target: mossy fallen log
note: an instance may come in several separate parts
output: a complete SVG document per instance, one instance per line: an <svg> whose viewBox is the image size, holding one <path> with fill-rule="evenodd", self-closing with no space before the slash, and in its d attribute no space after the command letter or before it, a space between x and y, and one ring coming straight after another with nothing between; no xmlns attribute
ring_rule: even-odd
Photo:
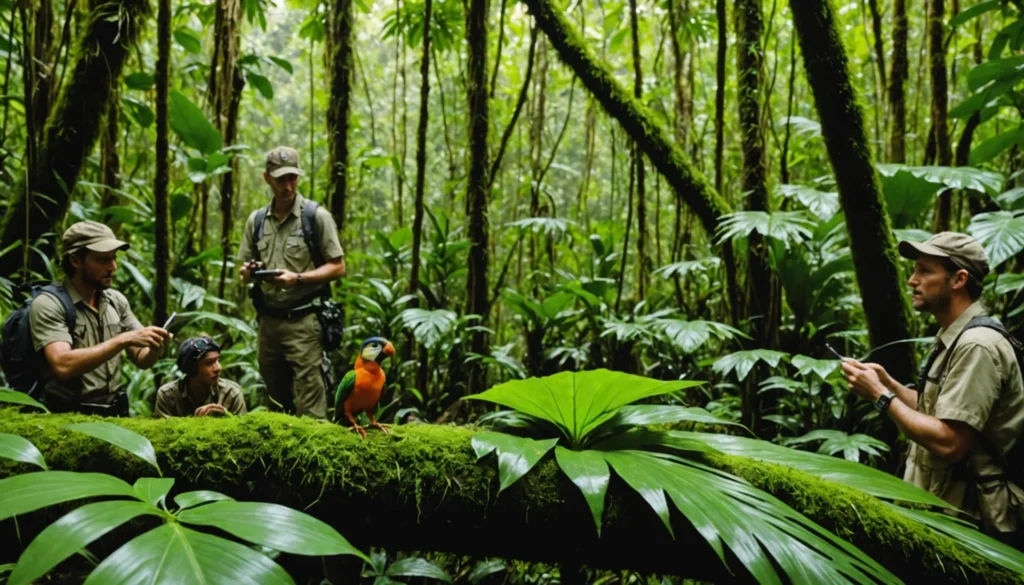
<svg viewBox="0 0 1024 585"><path fill-rule="evenodd" d="M545 461L499 496L495 461L477 461L469 443L474 430L460 427L421 425L394 427L389 437L374 431L365 442L343 427L268 412L226 419L116 420L119 424L147 436L154 445L164 476L176 478L173 494L192 489L213 489L243 500L275 502L301 509L333 525L358 547L382 546L390 550L431 550L478 556L497 556L547 562L575 562L594 567L679 575L712 582L750 582L738 563L730 562L735 575L728 573L711 550L682 516L672 518L677 537L674 542L645 503L618 480L612 479L602 537L598 538L582 496L561 474L551 460ZM908 583L1020 583L1019 577L885 509L878 501L859 492L790 469L733 456L715 456L707 462L774 494L823 526L848 539ZM65 424L95 419L79 415L31 415L0 408L0 432L22 435L38 446L52 469L103 472L131 481L154 472L147 464L127 453L88 436L61 428ZM35 470L27 465L0 459L0 477ZM20 553L20 547L0 547L0 563ZM19 528L26 534L32 517L20 519ZM5 521L2 532L7 540L14 526Z"/></svg>

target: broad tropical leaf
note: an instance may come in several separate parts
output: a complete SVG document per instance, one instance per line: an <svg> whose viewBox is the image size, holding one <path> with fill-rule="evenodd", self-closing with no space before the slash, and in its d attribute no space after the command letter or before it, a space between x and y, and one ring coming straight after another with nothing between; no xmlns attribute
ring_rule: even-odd
<svg viewBox="0 0 1024 585"><path fill-rule="evenodd" d="M1004 178L1001 174L967 167L917 167L895 164L876 164L880 177L889 213L895 228L903 228L915 223L924 212L933 202L936 194L943 188L962 189L967 188L996 195L1002 187Z"/></svg>
<svg viewBox="0 0 1024 585"><path fill-rule="evenodd" d="M0 457L31 464L46 470L48 469L43 456L36 446L26 439L17 435L5 433L0 433Z"/></svg>
<svg viewBox="0 0 1024 585"><path fill-rule="evenodd" d="M132 519L145 514L160 516L162 511L151 505L142 502L117 500L87 504L68 513L44 529L29 545L22 554L16 567L9 580L9 585L28 584L41 577L69 557L112 530Z"/></svg>
<svg viewBox="0 0 1024 585"><path fill-rule="evenodd" d="M560 468L581 491L590 509L599 537L601 533L605 497L610 479L610 472L607 464L601 452L592 450L574 451L558 446L555 451L556 460Z"/></svg>
<svg viewBox="0 0 1024 585"><path fill-rule="evenodd" d="M457 321L457 316L454 312L442 309L434 310L429 310L417 308L411 308L403 311L400 316L404 327L411 330L418 341L428 348L433 348L443 340L452 331Z"/></svg>
<svg viewBox="0 0 1024 585"><path fill-rule="evenodd" d="M988 256L990 267L994 269L1004 262L1020 253L1024 248L1024 212L999 211L979 214L973 217L967 231L972 236L983 246Z"/></svg>
<svg viewBox="0 0 1024 585"><path fill-rule="evenodd" d="M26 394L24 393L5 388L0 388L0 403L9 403L35 407L49 413L49 411L46 407Z"/></svg>
<svg viewBox="0 0 1024 585"><path fill-rule="evenodd" d="M706 272L719 267L721 263L721 259L715 256L697 260L683 261L666 265L654 270L653 274L661 277L667 280L676 277L683 278L692 273L697 272Z"/></svg>
<svg viewBox="0 0 1024 585"><path fill-rule="evenodd" d="M859 462L862 451L870 455L877 456L889 450L888 445L879 440L864 434L849 434L842 431L830 429L817 429L799 437L784 439L783 444L787 446L799 445L815 441L824 441L818 448L818 453L833 455L841 451L847 461Z"/></svg>
<svg viewBox="0 0 1024 585"><path fill-rule="evenodd" d="M762 211L742 211L722 216L716 235L716 240L719 245L724 241L747 236L756 231L763 236L782 241L788 249L791 244L798 243L811 237L814 221L808 218L806 213L801 211L767 213Z"/></svg>
<svg viewBox="0 0 1024 585"><path fill-rule="evenodd" d="M87 578L84 585L107 585L111 583L157 585L181 585L187 583L258 583L262 585L294 585L293 581L286 571L268 557L246 546L218 537L191 530L176 523L167 523L128 542L105 559Z"/></svg>
<svg viewBox="0 0 1024 585"><path fill-rule="evenodd" d="M171 128L182 140L187 145L198 150L204 155L220 151L223 143L222 136L207 119L200 108L179 91L172 89L170 94L169 115L169 123Z"/></svg>
<svg viewBox="0 0 1024 585"><path fill-rule="evenodd" d="M692 353L701 347L712 337L721 340L727 340L737 337L748 337L741 331L728 325L712 321L696 320L687 321L676 319L659 319L655 322L661 329L665 336L676 346L686 353Z"/></svg>
<svg viewBox="0 0 1024 585"><path fill-rule="evenodd" d="M0 520L27 513L53 505L79 499L100 496L117 496L136 497L134 489L124 481L112 476L96 473L81 473L62 471L43 471L18 475L0 480L0 501L3 505L0 509Z"/></svg>
<svg viewBox="0 0 1024 585"><path fill-rule="evenodd" d="M244 540L284 552L301 555L322 556L345 554L355 555L366 560L366 556L355 548L331 526L309 515L278 504L221 500L205 505L184 510L177 517L183 523L216 527Z"/></svg>
<svg viewBox="0 0 1024 585"><path fill-rule="evenodd" d="M499 559L479 561L473 568L467 577L468 582L472 585L476 584L485 577L505 570L506 566L505 562Z"/></svg>
<svg viewBox="0 0 1024 585"><path fill-rule="evenodd" d="M161 505L172 488L175 480L172 478L139 478L133 487L136 493L136 497L140 500L155 506Z"/></svg>
<svg viewBox="0 0 1024 585"><path fill-rule="evenodd" d="M1015 187L995 197L994 200L1001 209L1008 211L1018 211L1024 208L1024 187Z"/></svg>
<svg viewBox="0 0 1024 585"><path fill-rule="evenodd" d="M557 439L538 440L495 432L483 432L473 436L471 443L478 460L495 451L498 455L500 484L499 493L510 486L523 476L539 462L549 450L556 445Z"/></svg>
<svg viewBox="0 0 1024 585"><path fill-rule="evenodd" d="M816 217L822 220L828 220L835 216L841 209L837 192L824 192L810 187L799 185L783 184L776 187L776 194L782 197L795 199L803 205Z"/></svg>
<svg viewBox="0 0 1024 585"><path fill-rule="evenodd" d="M993 288L996 295L1003 295L1019 291L1024 287L1024 274L999 274L995 275Z"/></svg>
<svg viewBox="0 0 1024 585"><path fill-rule="evenodd" d="M642 399L669 393L702 384L696 381L670 381L666 382L604 369L582 372L564 372L542 378L510 381L468 398L493 402L544 419L557 425L573 444L579 444L587 434L616 413L620 407Z"/></svg>
<svg viewBox="0 0 1024 585"><path fill-rule="evenodd" d="M802 355L797 355L792 357L791 363L798 369L797 375L805 376L812 373L822 380L827 378L840 367L840 362L836 359L817 359Z"/></svg>
<svg viewBox="0 0 1024 585"><path fill-rule="evenodd" d="M743 425L716 417L703 408L695 407L686 407L675 405L628 405L622 407L614 416L603 424L595 433L599 434L625 427L632 427L657 424L666 424L685 421L711 425L734 425L743 428Z"/></svg>
<svg viewBox="0 0 1024 585"><path fill-rule="evenodd" d="M572 220L561 218L537 217L532 217L510 222L505 226L512 227L524 230L529 230L534 233L541 233L547 236L558 237L562 236L576 224Z"/></svg>
<svg viewBox="0 0 1024 585"><path fill-rule="evenodd" d="M149 463L162 475L156 457L155 449L147 438L133 431L112 423L100 422L90 422L88 423L78 423L66 425L65 428L89 435L123 449L139 457Z"/></svg>
<svg viewBox="0 0 1024 585"><path fill-rule="evenodd" d="M731 372L735 372L738 381L742 382L758 362L765 362L772 368L777 367L780 362L788 357L787 353L771 350L758 349L754 350L745 350L726 355L714 362L713 371L726 376Z"/></svg>
<svg viewBox="0 0 1024 585"><path fill-rule="evenodd" d="M794 135L798 135L805 134L811 137L821 137L821 126L819 122L804 117L796 116L790 116L781 118L779 125L789 125Z"/></svg>
<svg viewBox="0 0 1024 585"><path fill-rule="evenodd" d="M233 501L233 499L218 492L203 490L193 491L185 492L175 496L174 501L180 509L187 509L205 503L224 500Z"/></svg>
<svg viewBox="0 0 1024 585"><path fill-rule="evenodd" d="M452 583L452 580L445 571L433 563L423 558L406 558L396 561L388 566L385 572L385 576L392 577L423 577L443 581L447 583Z"/></svg>

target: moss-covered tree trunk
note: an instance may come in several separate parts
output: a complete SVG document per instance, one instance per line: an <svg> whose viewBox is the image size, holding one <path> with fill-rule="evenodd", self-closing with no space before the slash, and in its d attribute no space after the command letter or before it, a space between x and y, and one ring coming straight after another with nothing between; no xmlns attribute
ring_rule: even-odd
<svg viewBox="0 0 1024 585"><path fill-rule="evenodd" d="M467 78L469 159L468 168L466 207L469 228L468 233L471 246L469 253L467 284L467 313L481 316L481 325L486 321L490 311L489 303L488 276L489 263L488 188L489 153L488 149L489 107L486 80L488 0L470 0L466 18L466 35L469 53ZM467 392L471 394L485 390L486 371L479 360L467 365ZM480 354L487 354L487 338L485 332L478 330L472 333L470 351Z"/></svg>
<svg viewBox="0 0 1024 585"><path fill-rule="evenodd" d="M631 155L634 160L637 230L637 292L638 300L644 299L646 295L648 276L651 269L648 254L648 235L645 178L645 164L643 158L634 140L631 150ZM630 0L630 24L632 40L632 53L634 73L634 96L638 103L642 103L643 80L640 47L639 27L637 11L637 0ZM684 143L679 143L679 148L684 149Z"/></svg>
<svg viewBox="0 0 1024 585"><path fill-rule="evenodd" d="M681 148L672 142L665 130L648 109L633 98L614 78L605 64L599 61L562 13L548 0L524 0L534 18L562 59L573 70L610 116L617 120L626 132L652 164L680 194L685 202L696 215L709 235L714 234L721 216L731 212L729 206L712 187L707 180L687 159ZM729 283L730 297L736 298L735 263L731 245L724 243L721 249Z"/></svg>
<svg viewBox="0 0 1024 585"><path fill-rule="evenodd" d="M813 92L822 127L823 134L836 179L841 204L844 211L850 246L872 346L876 348L890 342L910 338L910 312L904 289L904 281L890 221L872 160L864 125L863 111L851 82L846 54L838 29L835 11L830 0L789 0L805 66L806 75ZM913 374L915 360L911 344L899 343L877 351L874 355L875 360L882 363L895 378L909 383Z"/></svg>
<svg viewBox="0 0 1024 585"><path fill-rule="evenodd" d="M908 27L906 7L906 0L894 0L893 17L893 52L891 72L889 77L888 98L888 106L890 114L890 129L888 145L888 161L894 163L906 163L905 143L906 123L905 84L909 73L908 52Z"/></svg>
<svg viewBox="0 0 1024 585"><path fill-rule="evenodd" d="M427 137L429 118L429 88L432 0L425 0L423 27L423 43L421 69L421 85L419 115L417 134L416 169L413 228L413 245L409 286L409 294L413 296L411 306L418 306L419 277L424 211L425 176L427 161ZM428 351L421 343L417 371L416 387L426 389L429 380Z"/></svg>
<svg viewBox="0 0 1024 585"><path fill-rule="evenodd" d="M105 117L104 127L102 131L100 153L100 183L107 187L103 192L101 200L101 208L106 209L117 204L119 198L115 191L121 187L120 172L120 159L118 151L120 127L120 88L116 83ZM113 227L111 216L107 213L104 217L104 223Z"/></svg>
<svg viewBox="0 0 1024 585"><path fill-rule="evenodd" d="M328 162L329 170L328 196L332 212L339 231L343 234L346 218L349 153L350 148L348 139L350 104L350 95L352 91L352 77L353 49L352 45L353 13L352 0L335 0L332 8L330 34L330 98L327 115L329 154Z"/></svg>
<svg viewBox="0 0 1024 585"><path fill-rule="evenodd" d="M609 485L601 537L597 536L589 510L578 488L566 479L550 456L500 495L495 456L478 461L470 444L474 432L465 428L423 424L394 427L390 436L372 430L367 441L341 427L273 413L254 413L234 418L119 419L117 423L149 437L164 475L175 480L168 502L181 492L208 488L245 501L266 501L294 507L329 523L363 552L376 545L391 551L414 550L541 561L575 561L590 567L676 575L717 583L749 583L753 581L726 552L735 575L728 574L713 551L688 522L673 511L674 540L648 505L616 476ZM1019 582L1019 577L989 564L954 543L903 518L876 499L836 483L820 480L802 472L739 457L718 455L706 458L709 465L740 477L776 496L821 526L846 539L907 583L1000 585ZM0 432L24 436L39 448L51 469L113 474L129 482L155 473L148 464L122 450L62 426L97 419L79 415L17 415L0 408ZM0 538L12 545L0 548L0 563L14 561L45 521L56 520L63 511L19 516L20 539L16 539L14 521L0 522ZM0 478L38 469L0 458ZM292 574L299 583L320 583L321 559L313 559L316 575ZM295 557L284 554L278 560L291 570Z"/></svg>
<svg viewBox="0 0 1024 585"><path fill-rule="evenodd" d="M931 116L937 157L937 165L949 167L952 163L952 156L949 133L947 125L948 89L944 37L944 21L945 11L944 0L930 0L931 8L928 25L928 52L932 94ZM951 191L947 189L942 191L937 199L934 226L936 232L949 230L951 215Z"/></svg>
<svg viewBox="0 0 1024 585"><path fill-rule="evenodd" d="M716 75L715 114L715 152L714 156L715 174L715 190L722 195L724 186L723 167L724 139L724 120L727 48L727 32L728 28L726 6L726 0L716 0L717 42ZM735 309L734 315L739 313Z"/></svg>
<svg viewBox="0 0 1024 585"><path fill-rule="evenodd" d="M154 322L163 323L168 315L168 303L170 268L169 198L169 116L168 99L169 95L171 16L170 0L158 0L158 17L157 36L158 54L156 66L156 167L154 188L155 234L154 268L155 272L154 301Z"/></svg>
<svg viewBox="0 0 1024 585"><path fill-rule="evenodd" d="M99 137L103 117L95 113L107 111L112 95L113 84L118 83L129 48L135 43L148 7L146 0L111 0L97 2L90 13L83 37L75 46L65 83L47 121L36 167L27 180L33 191L45 196L32 198L31 206L23 188L11 196L0 239L0 249L5 249L27 236L34 241L46 233L60 233L61 222L69 204L69 193L63 188L74 189L86 157L91 152ZM11 253L0 257L0 274L13 275L18 269L23 255ZM55 247L52 241L41 242L41 250L50 255L54 255ZM34 269L42 273L41 263L33 254Z"/></svg>

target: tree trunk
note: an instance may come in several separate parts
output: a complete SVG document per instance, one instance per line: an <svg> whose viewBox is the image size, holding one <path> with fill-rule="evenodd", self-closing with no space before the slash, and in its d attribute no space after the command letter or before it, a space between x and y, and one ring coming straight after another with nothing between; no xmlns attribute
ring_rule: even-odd
<svg viewBox="0 0 1024 585"><path fill-rule="evenodd" d="M638 300L643 300L646 296L648 277L651 268L647 250L648 233L645 182L645 166L643 158L634 142L631 152L636 179L637 247L637 290ZM632 52L634 68L634 96L638 104L642 104L642 92L643 80L641 63L640 44L638 29L637 0L630 0L630 22L632 38Z"/></svg>
<svg viewBox="0 0 1024 585"><path fill-rule="evenodd" d="M32 243L46 233L60 233L60 226L70 201L70 194L63 188L74 189L86 158L100 136L102 117L95 113L107 111L111 100L113 84L118 83L129 48L135 43L149 7L145 0L99 1L91 11L84 35L74 51L76 59L70 66L70 75L58 98L42 131L43 137L36 164L27 181L33 191L44 195L29 202L23 187L11 195L4 223L0 249L4 249L27 237ZM9 253L0 257L0 274L14 275L22 260L22 254ZM54 258L55 247L52 241L40 242L41 251ZM45 272L42 261L33 255L32 268L41 273Z"/></svg>
<svg viewBox="0 0 1024 585"><path fill-rule="evenodd" d="M875 53L875 60L880 82L880 86L879 94L881 94L887 86L883 40L882 35L883 30L881 17L878 6L878 0L868 0L868 4L872 23L873 39L873 46Z"/></svg>
<svg viewBox="0 0 1024 585"><path fill-rule="evenodd" d="M890 128L888 160L892 163L906 163L906 124L905 83L908 77L909 70L908 57L908 28L906 6L906 0L894 0L893 47L893 54L891 74L889 78L888 99L888 106L890 110Z"/></svg>
<svg viewBox="0 0 1024 585"><path fill-rule="evenodd" d="M101 208L105 209L118 204L119 196L114 192L121 187L120 170L120 159L117 149L120 130L119 120L120 114L120 86L116 83L107 110L101 138L100 167L100 182L107 187L103 192L101 200ZM104 223L113 228L113 220L109 214L104 214Z"/></svg>
<svg viewBox="0 0 1024 585"><path fill-rule="evenodd" d="M948 89L943 28L944 12L944 0L931 0L931 10L929 25L928 51L932 89L932 126L935 138L937 164L941 166L951 166L952 156L947 121ZM946 231L949 229L951 216L951 201L950 190L946 189L938 196L934 226L934 232Z"/></svg>
<svg viewBox="0 0 1024 585"><path fill-rule="evenodd" d="M430 54L430 33L432 5L432 0L425 0L423 32L423 55L421 67L421 91L417 137L415 198L414 203L413 240L409 294L414 296L413 306L417 306L419 282L420 256L424 210L425 171L427 162L426 145L428 127ZM426 389L420 386L421 391Z"/></svg>
<svg viewBox="0 0 1024 585"><path fill-rule="evenodd" d="M863 113L850 79L846 54L841 40L833 7L829 0L791 0L792 13L800 44L807 78L813 92L846 221L852 255L862 299L872 347L879 347L887 343L910 338L910 313L903 287L903 280L890 221L871 157L864 125ZM911 345L902 343L879 350L875 356L897 380L909 381L914 374L915 357Z"/></svg>
<svg viewBox="0 0 1024 585"><path fill-rule="evenodd" d="M716 79L715 108L715 152L714 156L715 172L715 189L720 196L722 196L724 186L723 175L724 131L724 120L727 44L727 17L725 0L716 0L716 15L718 35L717 44ZM734 308L733 315L739 315L738 311Z"/></svg>
<svg viewBox="0 0 1024 585"><path fill-rule="evenodd" d="M158 23L157 36L158 54L156 68L156 167L154 190L155 224L154 228L155 236L154 268L155 272L154 301L154 322L163 323L168 315L170 263L170 247L168 190L170 181L169 164L169 111L168 104L170 65L171 9L169 0L158 0Z"/></svg>
<svg viewBox="0 0 1024 585"><path fill-rule="evenodd" d="M486 73L487 55L487 27L488 7L487 0L470 0L466 18L466 36L469 48L467 90L469 118L468 122L469 164L467 183L467 216L469 227L468 234L471 245L469 253L469 265L467 281L467 313L480 315L482 324L486 323L489 312L488 268L489 262L488 252L489 234L487 211L488 205L488 146L489 110ZM484 391L486 382L486 371L479 360L466 365L468 376L467 392L471 394ZM470 351L480 354L488 354L486 333L478 330L472 333Z"/></svg>
<svg viewBox="0 0 1024 585"><path fill-rule="evenodd" d="M220 193L221 201L222 226L221 237L222 258L226 259L234 257L232 246L232 235L236 188L236 179L238 175L239 167L237 159L233 157L230 164L232 171L222 176ZM231 97L228 106L227 122L223 132L225 146L233 144L237 135L237 126L240 102L245 83L240 67L236 64L234 68ZM218 293L220 298L225 298L225 294L228 270L228 262L222 262ZM222 312L229 308L225 305L220 306Z"/></svg>
<svg viewBox="0 0 1024 585"><path fill-rule="evenodd" d="M520 480L500 493L496 456L478 461L471 445L475 430L424 424L394 427L388 440L374 430L365 442L339 426L278 414L260 412L233 418L118 419L118 424L149 439L165 476L176 479L171 497L190 490L215 490L239 500L286 505L331 524L355 546L367 553L372 546L396 550L438 551L480 558L495 556L544 563L572 560L594 568L674 575L715 583L756 583L727 552L733 575L690 523L672 512L673 538L643 499L616 476L608 486L601 537L597 535L590 512L578 488L568 482L550 454ZM1019 582L1019 576L983 560L968 549L899 515L877 499L802 472L742 457L710 454L703 460L711 467L736 476L788 503L822 529L838 534L907 583L1006 585ZM0 432L22 436L36 445L53 470L112 474L131 484L141 477L151 477L155 470L141 459L88 436L61 428L65 425L98 418L66 414L20 415L4 408L0 412ZM2 523L3 542L28 543L44 522L58 519L67 509L57 507L18 517L19 540L12 521ZM322 562L329 566L344 556L312 558L310 574L288 571L297 583L319 583L323 578ZM26 464L0 458L0 479L36 469ZM13 562L20 548L12 545L0 551L0 562ZM296 555L281 555L277 560L290 570ZM210 436L222 438L215 455L210 451Z"/></svg>
<svg viewBox="0 0 1024 585"><path fill-rule="evenodd" d="M352 90L352 45L353 13L352 0L336 0L333 6L330 45L332 54L330 61L331 72L330 79L330 98L327 114L327 121L329 137L329 175L328 194L331 208L339 233L344 233L346 217L347 191L349 159L349 129L350 97Z"/></svg>

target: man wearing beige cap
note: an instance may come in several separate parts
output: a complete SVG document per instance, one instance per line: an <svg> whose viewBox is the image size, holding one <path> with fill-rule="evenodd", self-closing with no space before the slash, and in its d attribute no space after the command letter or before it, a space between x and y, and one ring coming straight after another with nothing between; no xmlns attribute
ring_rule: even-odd
<svg viewBox="0 0 1024 585"><path fill-rule="evenodd" d="M62 238L62 268L66 277L62 285L74 308L74 330L69 330L66 310L61 300L50 294L40 294L30 305L29 319L34 350L43 352L48 370L42 373L43 395L49 409L56 412L75 411L97 414L127 415L127 402L120 390L122 351L137 366L144 369L151 367L161 356L171 335L160 327L143 327L133 313L124 295L110 288L117 268L116 257L118 251L127 249L130 245L117 239L108 226L92 221L81 221L68 228Z"/></svg>
<svg viewBox="0 0 1024 585"><path fill-rule="evenodd" d="M1006 458L1024 427L1024 386L1016 351L1019 344L978 302L989 267L985 250L969 235L943 231L923 243L900 241L898 250L903 257L916 261L909 282L915 310L933 314L941 328L921 374L921 385L916 390L893 380L879 364L862 364L847 357L841 365L853 392L875 403L876 408L890 417L910 440L905 479L980 519L984 531L1020 549L1018 514L1024 501L1024 492L1006 476L1016 472Z"/></svg>
<svg viewBox="0 0 1024 585"><path fill-rule="evenodd" d="M256 281L250 293L259 317L258 360L262 377L272 398L289 411L293 401L296 414L326 419L326 387L321 368L326 358L322 342L321 301L330 297L330 282L342 277L345 272L344 253L339 241L336 224L330 212L300 195L296 189L302 172L298 151L289 147L277 147L266 155L264 178L274 196L270 204L253 212L247 220L238 254L241 280L246 284Z"/></svg>

